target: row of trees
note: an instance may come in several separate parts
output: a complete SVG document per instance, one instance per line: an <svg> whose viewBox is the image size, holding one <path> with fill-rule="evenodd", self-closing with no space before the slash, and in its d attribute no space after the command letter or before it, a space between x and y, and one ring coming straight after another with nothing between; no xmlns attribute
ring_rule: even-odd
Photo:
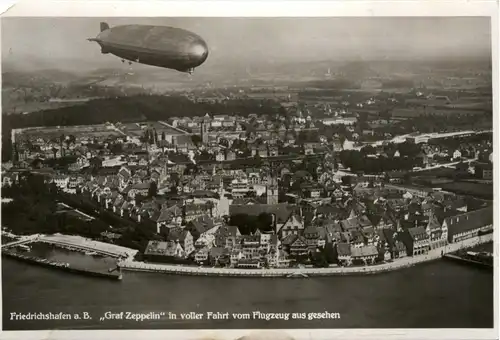
<svg viewBox="0 0 500 340"><path fill-rule="evenodd" d="M262 213L257 216L250 215L246 214L239 214L231 215L229 219L230 226L231 225L237 226L241 234L245 235L249 235L255 233L258 228L262 232L272 232L274 227L272 223L273 218L271 214L267 213Z"/></svg>
<svg viewBox="0 0 500 340"><path fill-rule="evenodd" d="M342 164L346 167L351 169L352 172L359 173L376 174L389 171L410 170L418 166L422 166L422 159L417 158L399 157L393 157L365 158L360 152L354 151L340 156Z"/></svg>
<svg viewBox="0 0 500 340"><path fill-rule="evenodd" d="M463 114L459 113L446 115L446 114L425 113L415 117L401 121L399 124L392 124L385 127L377 128L376 130L383 133L387 132L396 135L414 132L426 133L478 129L492 128L492 121L493 123L492 113L486 111L467 114Z"/></svg>

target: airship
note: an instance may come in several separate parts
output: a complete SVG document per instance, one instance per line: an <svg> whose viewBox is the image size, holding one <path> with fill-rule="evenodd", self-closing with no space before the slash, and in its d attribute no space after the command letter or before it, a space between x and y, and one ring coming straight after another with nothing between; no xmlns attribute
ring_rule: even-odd
<svg viewBox="0 0 500 340"><path fill-rule="evenodd" d="M165 26L141 25L124 25L116 26L111 28L106 22L100 22L100 34L95 38L87 39L90 41L96 42L100 45L102 54L112 54L118 57L122 58L122 62L128 61L130 65L133 62L175 70L192 74L195 68L204 63L208 56L208 47L206 43L199 35L183 29Z"/></svg>

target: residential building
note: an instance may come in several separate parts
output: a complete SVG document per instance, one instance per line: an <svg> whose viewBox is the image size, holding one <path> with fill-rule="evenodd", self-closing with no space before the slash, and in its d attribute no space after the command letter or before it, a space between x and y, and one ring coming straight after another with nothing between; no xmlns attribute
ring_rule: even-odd
<svg viewBox="0 0 500 340"><path fill-rule="evenodd" d="M187 257L195 250L193 240L191 233L187 230L177 227L169 230L168 237L168 241L174 242L179 244L183 248L183 253L181 253L181 257Z"/></svg>
<svg viewBox="0 0 500 340"><path fill-rule="evenodd" d="M350 245L347 243L337 243L336 245L338 261L340 265L344 266L348 266L352 264L351 249Z"/></svg>
<svg viewBox="0 0 500 340"><path fill-rule="evenodd" d="M353 262L355 261L359 263L359 262L363 262L365 264L374 264L375 261L379 254L378 250L377 250L376 246L372 245L368 245L360 247L355 247L351 246L351 257Z"/></svg>
<svg viewBox="0 0 500 340"><path fill-rule="evenodd" d="M409 256L413 256L420 255L428 253L430 246L430 239L424 227L414 227L405 230L400 234L403 242L407 248L407 252Z"/></svg>

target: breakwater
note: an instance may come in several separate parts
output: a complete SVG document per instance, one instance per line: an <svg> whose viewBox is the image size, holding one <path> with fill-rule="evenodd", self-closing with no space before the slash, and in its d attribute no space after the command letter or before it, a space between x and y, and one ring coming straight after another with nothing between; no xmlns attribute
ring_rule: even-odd
<svg viewBox="0 0 500 340"><path fill-rule="evenodd" d="M14 259L25 262L55 269L57 269L72 273L84 275L110 279L117 280L121 280L122 276L120 272L101 272L88 270L83 268L79 268L71 267L70 264L53 261L48 260L22 254L7 250L2 250L2 255Z"/></svg>
<svg viewBox="0 0 500 340"><path fill-rule="evenodd" d="M493 233L485 235L479 236L464 240L459 243L450 244L444 247L430 250L427 254L397 259L392 262L384 263L370 266L356 267L303 268L283 268L261 269L216 268L147 263L130 260L121 261L117 264L122 270L152 272L167 274L189 275L212 276L243 277L295 277L299 278L315 276L358 275L377 274L396 270L439 259L445 254L472 247L493 241Z"/></svg>

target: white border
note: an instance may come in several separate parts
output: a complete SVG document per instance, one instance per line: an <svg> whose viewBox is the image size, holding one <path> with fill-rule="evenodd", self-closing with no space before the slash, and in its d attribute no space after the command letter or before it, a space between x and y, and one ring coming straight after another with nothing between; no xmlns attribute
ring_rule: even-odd
<svg viewBox="0 0 500 340"><path fill-rule="evenodd" d="M86 16L109 17L158 17L165 16L204 17L266 17L287 16L291 17L362 16L491 16L492 30L494 127L498 126L499 91L498 62L500 57L498 48L499 36L498 11L498 2L493 0L481 1L447 1L431 0L409 1L351 1L347 2L335 1L213 1L149 1L68 1L31 0L20 2L1 15L5 17L28 16L61 16L82 17ZM343 338L354 339L358 338L369 339L498 339L498 230L495 228L495 244L494 249L496 265L494 277L495 310L494 329L328 329L285 330L266 336L266 338L279 340L285 333L297 339L322 339ZM170 330L166 331L140 330L118 330L114 331L21 331L1 332L1 339L106 339L114 337L120 338L179 339L236 339L242 336L259 333L255 330ZM494 128L494 164L498 164L498 134ZM494 184L499 180L499 167L494 167ZM499 210L495 208L495 221L499 221ZM9 7L2 1L1 11ZM498 188L495 184L494 193L498 198Z"/></svg>
<svg viewBox="0 0 500 340"><path fill-rule="evenodd" d="M498 3L493 0L472 1L454 0L443 1L439 0L365 1L332 1L328 0L294 1L280 1L274 0L256 1L240 0L236 1L218 0L145 1L141 0L106 1L94 0L89 1L75 0L65 0L61 1L49 0L22 0L2 16L65 16L75 17L88 16L111 17L160 17L164 16L203 17L265 17L288 16L306 17L339 16L495 16L498 12Z"/></svg>

